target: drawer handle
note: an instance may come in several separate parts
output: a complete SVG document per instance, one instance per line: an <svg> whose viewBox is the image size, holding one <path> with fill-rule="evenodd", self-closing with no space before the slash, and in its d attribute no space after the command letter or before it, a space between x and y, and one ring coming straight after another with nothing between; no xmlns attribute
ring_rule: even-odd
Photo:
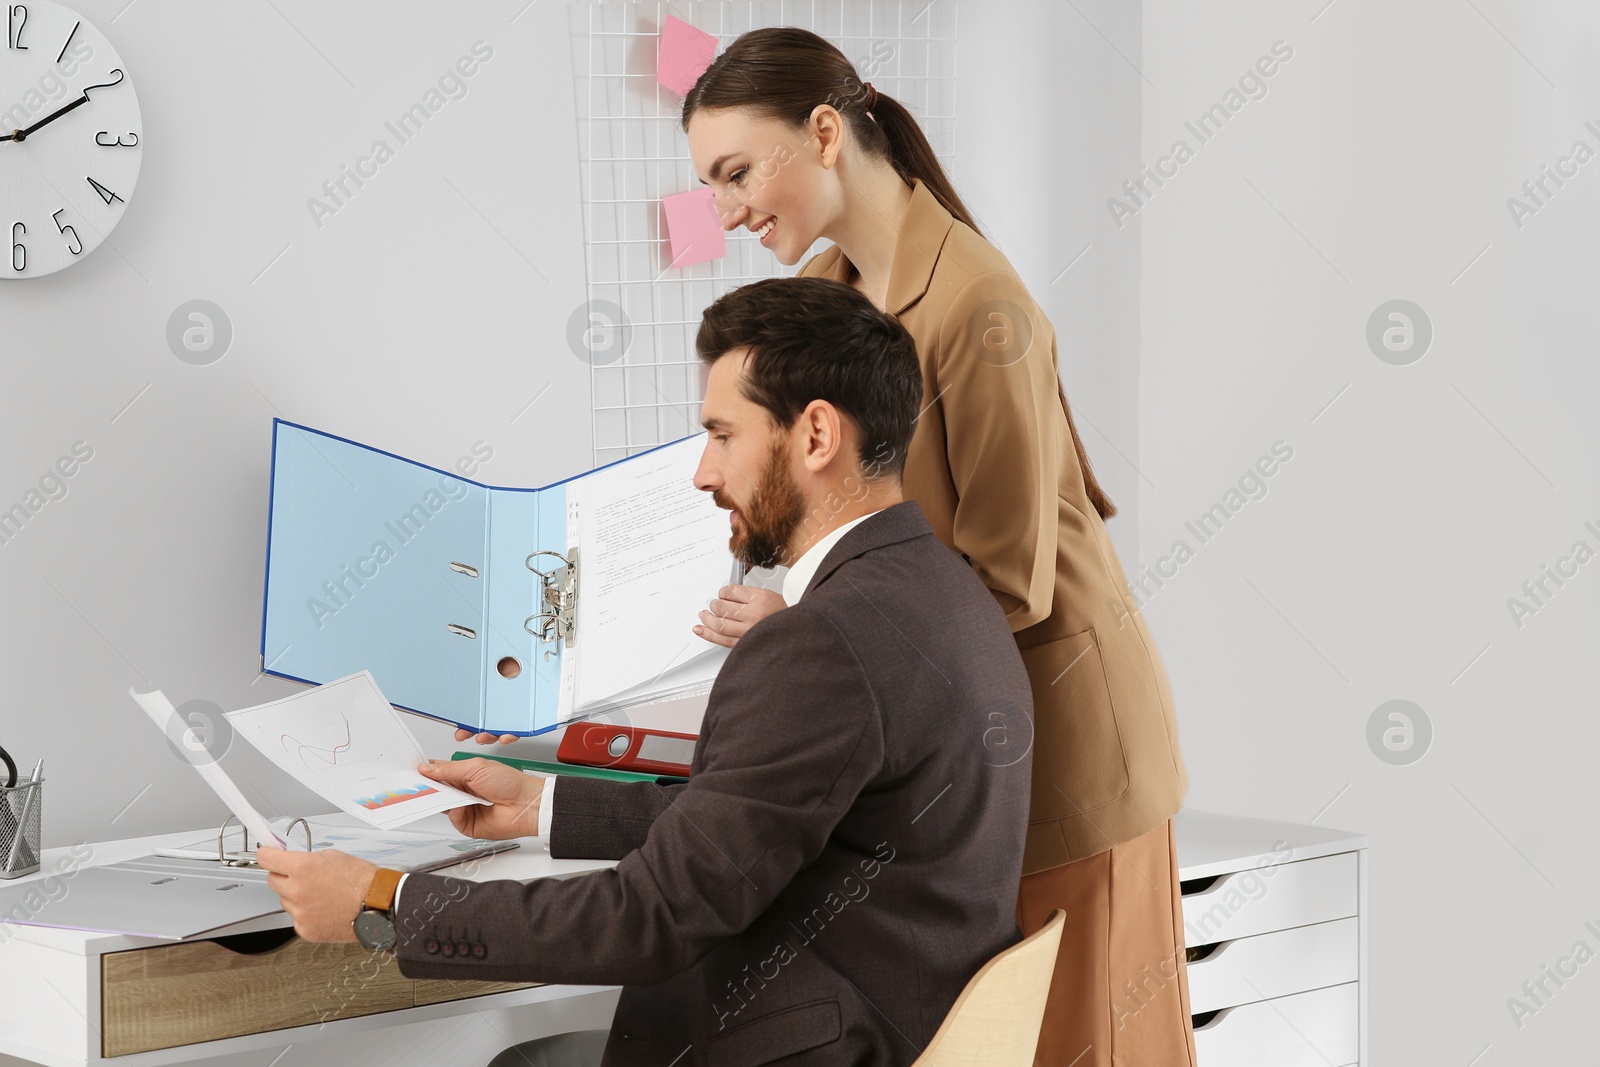
<svg viewBox="0 0 1600 1067"><path fill-rule="evenodd" d="M214 943L227 950L237 954L250 956L266 954L282 947L294 939L295 933L292 927L283 928L232 935L210 939Z"/></svg>
<svg viewBox="0 0 1600 1067"><path fill-rule="evenodd" d="M1192 1019L1194 1032L1198 1033L1218 1028L1222 1022L1235 1009L1230 1007L1194 1015Z"/></svg>
<svg viewBox="0 0 1600 1067"><path fill-rule="evenodd" d="M1191 964L1212 958L1233 942L1229 940L1196 946L1186 947L1186 962Z"/></svg>
<svg viewBox="0 0 1600 1067"><path fill-rule="evenodd" d="M1181 896L1186 900L1202 900L1219 896L1231 888L1241 883L1247 878L1254 878L1257 884L1255 889L1240 889L1249 899L1254 900L1264 894L1269 884L1268 880L1284 865L1280 864L1267 864L1209 878L1186 881L1180 884Z"/></svg>

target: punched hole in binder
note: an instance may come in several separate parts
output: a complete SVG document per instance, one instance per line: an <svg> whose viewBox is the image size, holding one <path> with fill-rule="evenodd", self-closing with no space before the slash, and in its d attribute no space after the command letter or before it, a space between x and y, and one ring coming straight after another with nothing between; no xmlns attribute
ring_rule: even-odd
<svg viewBox="0 0 1600 1067"><path fill-rule="evenodd" d="M509 679L513 679L519 676L522 670L520 662L514 657L506 656L498 661L497 670L500 675Z"/></svg>
<svg viewBox="0 0 1600 1067"><path fill-rule="evenodd" d="M477 633L473 629L457 624L447 624L447 629L452 633L472 639L476 639Z"/></svg>
<svg viewBox="0 0 1600 1067"><path fill-rule="evenodd" d="M451 561L449 564L449 568L464 575L476 578L480 576L478 568L464 563Z"/></svg>

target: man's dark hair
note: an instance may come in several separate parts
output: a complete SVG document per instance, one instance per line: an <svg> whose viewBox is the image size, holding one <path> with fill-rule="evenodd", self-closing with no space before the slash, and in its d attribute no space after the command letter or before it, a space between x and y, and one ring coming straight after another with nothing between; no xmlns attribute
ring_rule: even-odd
<svg viewBox="0 0 1600 1067"><path fill-rule="evenodd" d="M709 365L735 349L750 348L744 392L748 399L766 409L776 425L787 429L812 400L826 400L852 421L861 435L860 465L866 478L900 477L924 390L914 339L894 317L878 309L865 295L847 284L826 279L793 277L764 279L728 292L705 309L696 342L700 359Z"/></svg>

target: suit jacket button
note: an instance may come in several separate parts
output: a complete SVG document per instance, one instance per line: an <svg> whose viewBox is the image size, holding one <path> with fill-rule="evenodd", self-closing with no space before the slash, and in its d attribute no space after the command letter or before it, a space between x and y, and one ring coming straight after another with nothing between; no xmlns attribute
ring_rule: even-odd
<svg viewBox="0 0 1600 1067"><path fill-rule="evenodd" d="M472 949L470 943L464 939L456 942L455 949L457 954L464 958L470 955Z"/></svg>
<svg viewBox="0 0 1600 1067"><path fill-rule="evenodd" d="M487 957L487 946L482 943L477 943L472 946L472 956L476 959L481 960Z"/></svg>
<svg viewBox="0 0 1600 1067"><path fill-rule="evenodd" d="M438 954L440 951L440 943L436 938L430 937L424 941L424 949L427 954Z"/></svg>
<svg viewBox="0 0 1600 1067"><path fill-rule="evenodd" d="M454 942L450 940L445 940L440 943L440 953L446 957L451 957L455 955L456 947Z"/></svg>

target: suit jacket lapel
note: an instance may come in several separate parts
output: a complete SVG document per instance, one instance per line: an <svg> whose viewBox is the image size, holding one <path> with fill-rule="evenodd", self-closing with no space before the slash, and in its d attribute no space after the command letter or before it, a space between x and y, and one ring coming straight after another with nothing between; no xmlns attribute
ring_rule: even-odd
<svg viewBox="0 0 1600 1067"><path fill-rule="evenodd" d="M875 549L923 535L931 535L932 531L918 505L913 501L903 501L873 515L849 531L829 550L802 594L802 598L820 585L844 563Z"/></svg>

